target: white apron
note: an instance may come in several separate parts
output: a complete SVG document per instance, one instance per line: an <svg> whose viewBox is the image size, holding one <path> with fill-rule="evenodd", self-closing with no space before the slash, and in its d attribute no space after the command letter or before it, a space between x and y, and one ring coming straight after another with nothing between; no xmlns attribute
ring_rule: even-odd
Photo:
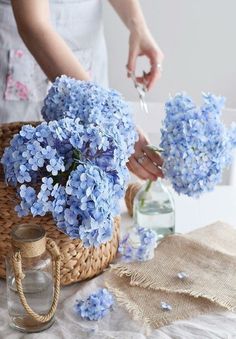
<svg viewBox="0 0 236 339"><path fill-rule="evenodd" d="M0 122L40 120L42 120L40 112L42 105L42 101L46 95L49 84L48 80L34 59L28 51L18 34L14 17L12 11L10 0L0 0ZM92 80L102 85L107 86L108 82L107 77L107 58L105 41L103 32L102 15L102 7L101 0L50 0L51 21L56 30L63 38L78 58L84 68L91 76Z"/></svg>

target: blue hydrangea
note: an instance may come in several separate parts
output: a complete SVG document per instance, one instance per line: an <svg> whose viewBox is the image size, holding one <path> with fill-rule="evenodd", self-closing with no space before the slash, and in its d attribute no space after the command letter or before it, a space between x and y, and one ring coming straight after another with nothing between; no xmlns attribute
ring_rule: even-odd
<svg viewBox="0 0 236 339"><path fill-rule="evenodd" d="M43 116L46 121L57 120L67 117L73 119L79 119L81 125L86 126L96 126L100 128L108 138L114 140L116 144L121 142L121 146L125 157L131 155L133 151L133 147L134 143L137 139L137 134L134 127L132 116L130 113L130 109L126 102L123 99L120 93L112 89L106 89L99 85L92 82L82 81L65 76L62 76L57 78L50 89L48 94L44 101L42 112ZM103 148L105 143L108 140L103 140ZM91 142L91 137L88 138ZM98 142L98 138L96 142L96 145Z"/></svg>
<svg viewBox="0 0 236 339"><path fill-rule="evenodd" d="M51 213L59 229L73 238L80 238L86 246L97 246L111 239L113 231L113 219L119 212L119 199L123 197L129 174L126 165L128 159L134 150L134 144L137 139L137 132L127 104L117 92L105 89L90 82L83 82L63 76L56 79L45 100L42 112L47 121L39 124L35 127L28 125L24 125L18 134L13 137L1 160L4 166L6 182L17 187L20 203L15 209L21 217L29 214L42 216L47 213Z"/></svg>
<svg viewBox="0 0 236 339"><path fill-rule="evenodd" d="M163 149L162 156L164 160L163 170L166 178L170 180L174 188L178 193L182 193L191 196L198 196L204 192L213 190L214 186L220 182L224 168L230 164L232 156L232 148L236 146L236 129L235 125L228 129L223 125L220 118L225 99L211 94L203 94L203 106L197 107L191 98L184 93L180 93L165 103L166 115L161 132L161 140L160 147Z"/></svg>
<svg viewBox="0 0 236 339"><path fill-rule="evenodd" d="M98 245L105 242L111 238L113 227L113 218L117 213L116 205L117 203L117 198L113 191L113 182L109 175L98 167L89 163L85 163L77 166L76 170L71 172L67 182L66 189L67 196L69 197L68 202L71 210L67 209L67 214L65 218L65 221L69 228L74 224L78 216L80 216L82 220L78 230L80 239L83 240L85 246ZM74 204L76 204L76 208L74 208ZM69 229L66 233L70 233ZM73 233L69 235L73 236Z"/></svg>
<svg viewBox="0 0 236 339"><path fill-rule="evenodd" d="M114 305L114 300L112 295L107 289L103 288L102 288L92 294L85 300L77 300L75 306L74 304L74 309L75 313L79 315L84 319L89 320L96 321L103 318L111 310L113 303Z"/></svg>
<svg viewBox="0 0 236 339"><path fill-rule="evenodd" d="M120 253L123 260L128 262L133 261L144 261L152 259L154 256L154 250L157 245L157 236L156 232L151 229L137 226L133 227L124 235L119 244L118 252Z"/></svg>

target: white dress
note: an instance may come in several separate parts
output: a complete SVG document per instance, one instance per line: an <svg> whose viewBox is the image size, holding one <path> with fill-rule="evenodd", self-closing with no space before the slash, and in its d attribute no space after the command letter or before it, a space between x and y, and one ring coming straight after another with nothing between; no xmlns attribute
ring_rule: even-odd
<svg viewBox="0 0 236 339"><path fill-rule="evenodd" d="M42 120L40 112L42 105L42 101L46 95L50 84L47 78L23 43L18 33L11 6L10 0L0 0L0 122ZM51 21L55 29L63 38L78 58L85 70L89 72L92 80L102 85L107 86L107 60L106 47L103 30L102 17L102 0L50 0Z"/></svg>

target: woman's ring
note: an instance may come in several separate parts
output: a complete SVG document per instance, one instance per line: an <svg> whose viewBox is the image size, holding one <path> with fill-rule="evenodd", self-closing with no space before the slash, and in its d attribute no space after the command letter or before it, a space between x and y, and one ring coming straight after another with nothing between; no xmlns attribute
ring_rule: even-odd
<svg viewBox="0 0 236 339"><path fill-rule="evenodd" d="M142 156L138 157L137 162L141 165L142 165L146 157L145 155L140 155Z"/></svg>

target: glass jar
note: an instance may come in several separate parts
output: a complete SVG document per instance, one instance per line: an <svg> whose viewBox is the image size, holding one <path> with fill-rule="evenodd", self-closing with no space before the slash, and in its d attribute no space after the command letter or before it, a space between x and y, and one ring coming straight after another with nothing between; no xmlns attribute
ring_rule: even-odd
<svg viewBox="0 0 236 339"><path fill-rule="evenodd" d="M8 312L10 319L10 326L24 332L38 332L46 329L52 325L54 321L54 315L58 300L60 284L58 276L60 277L60 258L59 251L55 243L50 239L46 238L44 229L38 225L26 224L15 226L12 231L12 251L6 259L7 289ZM55 287L54 285L53 268L55 266ZM52 256L55 260L54 266L52 262Z"/></svg>
<svg viewBox="0 0 236 339"><path fill-rule="evenodd" d="M158 177L157 181L149 181L144 184L135 195L133 205L133 210L134 222L139 226L153 229L157 234L159 240L165 236L171 234L175 232L175 214L174 201L171 193L168 188L163 179L159 178Z"/></svg>

